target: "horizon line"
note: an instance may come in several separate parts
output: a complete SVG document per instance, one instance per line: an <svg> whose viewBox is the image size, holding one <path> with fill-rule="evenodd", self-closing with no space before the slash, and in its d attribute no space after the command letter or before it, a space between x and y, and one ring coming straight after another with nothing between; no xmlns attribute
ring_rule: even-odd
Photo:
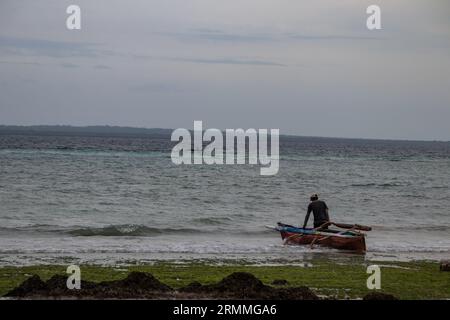
<svg viewBox="0 0 450 320"><path fill-rule="evenodd" d="M87 125L53 124L22 125L13 124L0 124L0 130L6 127L17 127L27 129L25 128L42 127L55 127L53 128L63 127L78 128L78 129L98 127L109 128L131 129L144 130L174 130L177 128L151 127L128 126L116 125L110 125L106 124L100 125ZM293 137L314 138L327 139L362 140L387 141L419 142L434 142L449 143L450 140L436 139L419 139L397 138L385 138L363 137L355 137L333 136L319 136L309 135L295 134L292 133L288 134L280 134L280 136ZM218 129L223 131L227 129L225 129ZM189 129L189 131L193 131L193 129Z"/></svg>

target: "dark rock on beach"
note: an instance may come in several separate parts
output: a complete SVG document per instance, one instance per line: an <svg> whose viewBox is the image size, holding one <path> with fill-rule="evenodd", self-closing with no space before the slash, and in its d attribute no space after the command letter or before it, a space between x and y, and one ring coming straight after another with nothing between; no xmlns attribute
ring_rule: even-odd
<svg viewBox="0 0 450 320"><path fill-rule="evenodd" d="M10 297L24 297L31 294L45 291L47 288L46 283L41 280L39 276L35 275L33 275L22 283L21 285L7 293L5 296Z"/></svg>
<svg viewBox="0 0 450 320"><path fill-rule="evenodd" d="M119 299L133 298L138 299L190 299L209 298L238 299L315 300L319 299L316 294L306 287L282 288L276 288L265 285L251 273L237 272L230 275L215 284L203 285L198 282L194 282L177 291L161 282L149 273L132 272L124 279L97 283L84 281L81 282L81 290L71 290L67 288L67 277L63 275L55 275L45 282L35 275L26 280L20 285L6 294L7 297L28 298L54 298Z"/></svg>
<svg viewBox="0 0 450 320"><path fill-rule="evenodd" d="M319 298L308 287L284 288L280 289L271 287L264 284L252 274L243 272L236 272L226 277L218 283L209 285L202 285L198 283L192 283L179 291L201 294L211 297L216 298L245 299L281 299L304 300L315 300Z"/></svg>
<svg viewBox="0 0 450 320"><path fill-rule="evenodd" d="M378 292L371 292L363 297L363 300L399 300L394 295Z"/></svg>
<svg viewBox="0 0 450 320"><path fill-rule="evenodd" d="M174 290L168 286L161 282L157 279L150 273L138 272L131 272L125 279L121 280L100 283L99 285L103 287L113 289L127 290L132 287L134 290L147 291L167 292Z"/></svg>
<svg viewBox="0 0 450 320"><path fill-rule="evenodd" d="M44 283L36 274L26 280L18 287L12 290L5 295L7 297L19 297L23 298L30 297L35 297L64 298L64 297L85 298L153 298L157 296L164 296L164 293L173 291L170 287L162 283L150 274L138 272L131 272L125 279L114 281L108 281L97 283L85 281L81 281L81 289L77 290L72 290L67 288L67 276L61 275L54 275Z"/></svg>
<svg viewBox="0 0 450 320"><path fill-rule="evenodd" d="M284 286L289 284L289 282L287 280L283 279L276 279L270 284L277 286Z"/></svg>
<svg viewBox="0 0 450 320"><path fill-rule="evenodd" d="M249 273L243 272L236 272L224 278L216 284L209 286L210 289L215 291L230 292L242 292L243 294L252 292L256 291L265 290L270 287L265 286L260 280L253 275Z"/></svg>
<svg viewBox="0 0 450 320"><path fill-rule="evenodd" d="M450 271L450 261L441 261L440 266L440 271L448 271L446 272Z"/></svg>
<svg viewBox="0 0 450 320"><path fill-rule="evenodd" d="M195 293L202 292L202 291L204 287L199 282L195 281L193 282L192 282L185 287L182 288L178 291L182 292L186 292Z"/></svg>

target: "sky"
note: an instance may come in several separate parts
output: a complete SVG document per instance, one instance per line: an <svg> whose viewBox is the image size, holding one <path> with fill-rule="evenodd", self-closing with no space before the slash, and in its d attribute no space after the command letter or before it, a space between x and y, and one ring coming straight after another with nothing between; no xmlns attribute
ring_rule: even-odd
<svg viewBox="0 0 450 320"><path fill-rule="evenodd" d="M206 128L279 128L281 134L336 137L426 140L450 140L450 3L446 0L320 0L308 1L286 0L44 0L0 0L0 124L19 125L115 125L153 128L193 128L193 120L202 120ZM382 30L368 30L366 26L366 7L376 3L381 9ZM81 30L67 30L66 25L66 9L71 3L81 7Z"/></svg>

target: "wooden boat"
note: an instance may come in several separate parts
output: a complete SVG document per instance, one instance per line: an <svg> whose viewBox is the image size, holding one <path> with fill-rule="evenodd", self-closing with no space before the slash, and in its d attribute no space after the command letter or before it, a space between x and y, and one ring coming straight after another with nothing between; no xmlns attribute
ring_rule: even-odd
<svg viewBox="0 0 450 320"><path fill-rule="evenodd" d="M318 228L313 229L309 228L300 228L285 224L279 222L276 227L271 229L273 229L280 232L281 237L285 244L296 245L309 245L312 247L315 245L350 251L357 253L365 253L366 249L365 238L365 234L358 231L361 230L370 231L371 227L356 225L340 224L330 222ZM327 228L330 224L345 229L345 230L324 229L325 225Z"/></svg>

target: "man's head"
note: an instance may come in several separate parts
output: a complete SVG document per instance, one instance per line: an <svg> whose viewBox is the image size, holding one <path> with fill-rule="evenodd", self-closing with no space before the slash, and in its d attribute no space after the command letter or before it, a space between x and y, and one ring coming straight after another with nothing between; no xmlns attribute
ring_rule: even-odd
<svg viewBox="0 0 450 320"><path fill-rule="evenodd" d="M319 197L317 193L315 193L310 196L310 201L315 201L319 199Z"/></svg>

